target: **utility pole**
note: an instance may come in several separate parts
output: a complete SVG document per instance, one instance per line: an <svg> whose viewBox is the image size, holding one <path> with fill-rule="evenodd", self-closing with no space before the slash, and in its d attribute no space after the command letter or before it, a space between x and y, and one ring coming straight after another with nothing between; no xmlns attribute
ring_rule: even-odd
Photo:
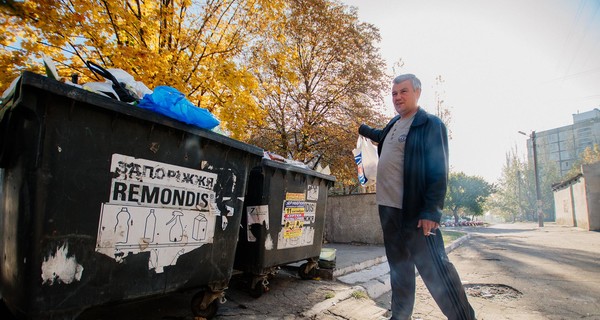
<svg viewBox="0 0 600 320"><path fill-rule="evenodd" d="M532 142L532 146L533 160L535 180L536 194L537 201L536 202L536 206L538 219L538 223L539 227L544 227L544 221L542 207L541 192L539 182L538 166L537 155L536 136L536 132L533 130L530 136ZM527 136L527 134L519 130L519 133Z"/></svg>
<svg viewBox="0 0 600 320"><path fill-rule="evenodd" d="M538 163L537 158L536 137L536 133L534 130L531 134L533 154L534 168L535 176L536 192L537 202L538 224L540 228L544 226L542 206L541 194L539 182Z"/></svg>
<svg viewBox="0 0 600 320"><path fill-rule="evenodd" d="M521 173L519 168L517 168L517 194L519 213L519 220L522 220L523 218L523 211L521 201ZM513 217L513 222L516 222L516 219L514 214Z"/></svg>

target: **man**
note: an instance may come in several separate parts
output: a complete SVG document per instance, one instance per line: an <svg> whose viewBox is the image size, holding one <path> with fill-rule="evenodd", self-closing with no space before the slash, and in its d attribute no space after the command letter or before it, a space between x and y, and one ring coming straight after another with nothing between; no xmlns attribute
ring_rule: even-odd
<svg viewBox="0 0 600 320"><path fill-rule="evenodd" d="M435 301L448 319L475 319L474 311L470 305L457 272L445 253L443 239L439 226L447 187L448 169L448 146L447 129L440 119L419 107L418 102L421 92L421 84L418 78L411 74L404 74L393 79L392 96L395 109L398 114L381 130L372 128L364 124L360 126L359 133L377 143L379 156L377 175L377 200L384 237L384 242L389 265L392 291L392 319L411 319L415 298L415 266Z"/></svg>

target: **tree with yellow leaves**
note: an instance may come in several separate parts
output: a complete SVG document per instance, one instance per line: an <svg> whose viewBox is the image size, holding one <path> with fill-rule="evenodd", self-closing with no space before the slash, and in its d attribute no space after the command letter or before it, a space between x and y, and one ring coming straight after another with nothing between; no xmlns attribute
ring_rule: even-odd
<svg viewBox="0 0 600 320"><path fill-rule="evenodd" d="M586 147L573 164L571 168L565 175L564 180L574 177L582 173L582 165L588 164L592 164L600 161L600 148L597 143L592 146Z"/></svg>
<svg viewBox="0 0 600 320"><path fill-rule="evenodd" d="M265 121L260 123L251 120L252 142L278 154L307 164L311 167L331 165L332 172L342 185L357 185L357 172L352 153L358 136L357 128L360 123L383 125L386 121L377 110L377 106L383 105L382 94L389 82L384 72L385 64L376 45L380 37L378 31L373 25L359 22L355 9L327 0L289 0L287 14L276 22L284 25L282 29L271 28L270 36L265 41L256 44L251 61L259 81L257 99L266 112Z"/></svg>
<svg viewBox="0 0 600 320"><path fill-rule="evenodd" d="M594 147L586 147L582 154L581 155L581 164L591 164L600 161L600 148L597 143L592 146Z"/></svg>
<svg viewBox="0 0 600 320"><path fill-rule="evenodd" d="M191 102L214 113L235 138L245 138L247 133L245 129L247 121L262 119L262 112L253 93L259 84L249 68L243 64L240 56L245 47L258 39L267 27L274 26L270 21L281 15L284 1L264 0L214 0L202 1L180 0L128 0L120 1L98 0L42 0L12 1L8 0L0 9L0 90L6 89L12 80L24 70L42 72L41 54L49 55L56 65L60 76L67 77L74 73L82 75L82 81L97 80L85 66L85 61L93 61L107 68L119 68L133 75L136 80L144 82L151 89L159 85L172 86L185 94Z"/></svg>

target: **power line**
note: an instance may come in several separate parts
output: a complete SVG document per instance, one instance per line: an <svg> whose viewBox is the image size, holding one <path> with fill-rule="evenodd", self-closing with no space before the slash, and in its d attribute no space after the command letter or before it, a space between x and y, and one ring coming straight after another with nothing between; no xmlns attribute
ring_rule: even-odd
<svg viewBox="0 0 600 320"><path fill-rule="evenodd" d="M578 44L575 46L575 50L574 50L570 61L566 71L565 70L565 74L569 73L575 60L580 52L582 52L581 48L583 44L583 42L587 36L594 21L594 17L595 17L600 7L600 6L595 6L593 13L588 19L586 24L585 25L584 30L582 34L579 38ZM584 0L580 1L580 8L582 7L581 3L584 2L582 1ZM581 14L580 10L578 10L578 16ZM585 4L582 6L585 7Z"/></svg>
<svg viewBox="0 0 600 320"><path fill-rule="evenodd" d="M567 35L565 39L564 45L562 47L563 49L559 59L557 63L558 63L557 68L558 69L560 62L564 60L563 58L566 54L566 50L571 47L568 44L568 43L575 31L576 26L579 20L585 6L585 0L580 0L579 3L575 16L569 29L569 33Z"/></svg>
<svg viewBox="0 0 600 320"><path fill-rule="evenodd" d="M555 78L542 82L542 84L546 84L557 81L562 81L567 80L578 77L583 75L592 74L600 72L600 67L597 67L592 69L579 72L571 74L566 74L563 76Z"/></svg>

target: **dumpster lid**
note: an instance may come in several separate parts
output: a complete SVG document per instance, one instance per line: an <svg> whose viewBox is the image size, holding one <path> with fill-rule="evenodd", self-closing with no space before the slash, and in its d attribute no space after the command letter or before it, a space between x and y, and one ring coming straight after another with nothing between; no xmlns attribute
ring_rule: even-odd
<svg viewBox="0 0 600 320"><path fill-rule="evenodd" d="M21 90L18 91L21 96L23 92L23 87L27 86L40 89L81 102L89 104L126 115L157 123L194 134L243 151L257 155L263 156L264 152L261 148L227 137L209 130L196 127L139 107L135 106L70 85L61 82L33 72L26 71L21 74ZM21 105L14 102L13 106ZM23 97L15 97L20 100Z"/></svg>
<svg viewBox="0 0 600 320"><path fill-rule="evenodd" d="M314 170L304 168L294 165L277 161L271 160L263 157L262 161L262 165L276 168L284 170L296 172L305 174L317 177L322 179L332 181L330 182L335 182L336 180L335 176L323 174L318 172Z"/></svg>

